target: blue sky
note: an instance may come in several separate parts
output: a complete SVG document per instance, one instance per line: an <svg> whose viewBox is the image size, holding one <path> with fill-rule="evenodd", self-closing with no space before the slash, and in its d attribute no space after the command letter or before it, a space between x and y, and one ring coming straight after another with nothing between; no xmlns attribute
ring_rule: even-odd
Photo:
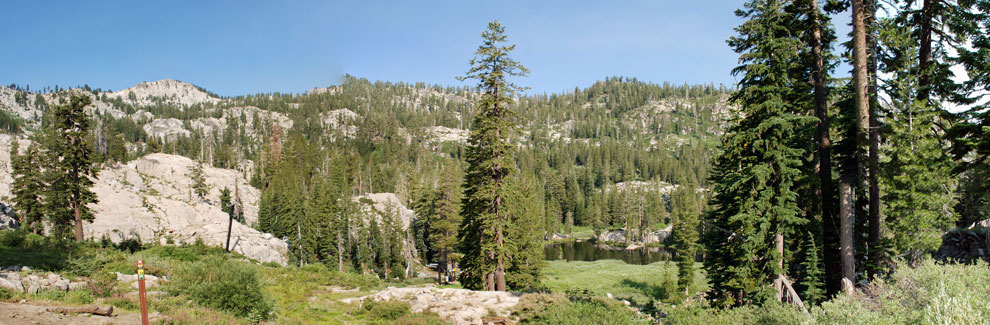
<svg viewBox="0 0 990 325"><path fill-rule="evenodd" d="M37 89L47 85L74 86L87 84L91 87L118 90L141 82L170 78L194 83L224 96L269 92L300 92L337 83L344 73L375 80L422 82L446 85L470 85L454 79L466 70L488 21L496 18L506 26L509 41L518 45L514 57L533 71L515 83L533 88L530 92L556 92L586 86L607 76L629 76L652 82L733 84L736 80L728 73L738 58L724 43L740 20L732 13L743 0L672 1L295 1L163 1L152 3L128 1L36 1L8 2L0 16L0 84L16 83Z"/></svg>

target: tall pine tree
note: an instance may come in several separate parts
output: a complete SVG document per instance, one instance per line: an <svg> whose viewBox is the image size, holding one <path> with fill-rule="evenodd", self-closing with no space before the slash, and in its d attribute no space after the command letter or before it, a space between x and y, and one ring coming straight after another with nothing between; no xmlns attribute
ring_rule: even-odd
<svg viewBox="0 0 990 325"><path fill-rule="evenodd" d="M740 56L741 65L733 70L734 75L741 75L740 88L730 99L739 106L739 115L723 138L721 154L716 161L713 177L715 195L709 230L704 239L710 253L704 264L712 280L713 298L725 305L767 301L781 296L780 278L786 269L784 239L807 222L797 205L797 194L792 187L802 173L799 168L806 153L798 143L815 118L800 115L808 106L807 86L793 74L803 68L800 52L805 45L796 36L797 16L784 11L788 1L772 0L750 0L736 15L747 20L735 30L739 33L727 42Z"/></svg>
<svg viewBox="0 0 990 325"><path fill-rule="evenodd" d="M468 150L466 156L469 166L466 172L463 211L464 216L459 235L461 251L465 255L462 261L463 273L460 279L466 288L504 291L506 287L505 274L510 252L506 243L506 230L509 220L505 200L507 196L506 182L515 169L514 148L509 141L516 128L509 118L512 114L509 107L513 102L512 98L521 88L508 81L508 77L525 75L529 70L508 56L516 45L504 45L507 37L503 26L497 21L491 21L482 36L484 41L470 61L471 69L458 80L475 79L482 93L478 106L479 110L472 124Z"/></svg>
<svg viewBox="0 0 990 325"><path fill-rule="evenodd" d="M90 188L93 184L91 177L96 177L96 169L93 162L88 134L90 126L90 119L84 108L91 103L91 98L85 95L73 95L67 104L55 106L49 118L49 129L44 140L50 166L46 169L45 178L49 186L45 196L46 209L50 222L54 225L53 233L60 237L68 237L74 224L75 241L82 241L84 237L83 222L93 220L94 216L88 204L97 202L97 198Z"/></svg>

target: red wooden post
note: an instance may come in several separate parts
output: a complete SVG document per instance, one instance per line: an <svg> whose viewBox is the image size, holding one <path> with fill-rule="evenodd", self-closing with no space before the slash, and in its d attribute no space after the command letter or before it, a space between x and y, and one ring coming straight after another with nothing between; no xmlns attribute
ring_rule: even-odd
<svg viewBox="0 0 990 325"><path fill-rule="evenodd" d="M145 278L143 264L143 260L137 260L137 270L138 276L139 292L140 308L142 320L142 325L149 325L150 323L148 313L146 294Z"/></svg>

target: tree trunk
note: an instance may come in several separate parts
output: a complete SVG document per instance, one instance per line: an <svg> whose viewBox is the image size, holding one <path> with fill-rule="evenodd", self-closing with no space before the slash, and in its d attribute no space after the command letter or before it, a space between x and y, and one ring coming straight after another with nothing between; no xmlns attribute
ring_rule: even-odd
<svg viewBox="0 0 990 325"><path fill-rule="evenodd" d="M853 78L855 94L856 120L855 162L857 179L855 183L857 188L863 189L867 188L867 167L869 163L867 152L869 145L869 133L870 109L867 40L867 28L866 24L867 8L865 0L852 0L853 44ZM878 220L874 221L874 216L869 215L870 229L875 225L879 227ZM843 265L843 277L849 277L848 268L852 267ZM851 246L852 229L850 227L849 232L850 238L846 238ZM843 245L843 259L847 253ZM845 236L845 229L843 229L843 236ZM851 209L850 216L854 213Z"/></svg>
<svg viewBox="0 0 990 325"><path fill-rule="evenodd" d="M77 202L81 200L76 199L76 202L73 202L72 204L74 212L75 228L75 238L77 242L82 242L84 239L83 222L81 216L81 210L79 202Z"/></svg>
<svg viewBox="0 0 990 325"><path fill-rule="evenodd" d="M841 269L839 265L840 255L838 241L839 236L833 209L834 205L833 199L834 193L832 178L831 143L829 134L830 124L828 115L826 77L822 50L823 44L820 13L817 0L810 0L810 10L813 21L813 32L812 47L814 58L814 68L812 76L814 87L814 112L819 121L817 129L817 149L818 167L817 171L820 184L823 249L825 268L825 277L826 291L831 294L837 293L840 289Z"/></svg>
<svg viewBox="0 0 990 325"><path fill-rule="evenodd" d="M855 193L852 185L854 177L851 173L845 174L840 177L839 187L840 209L839 213L840 217L840 260L841 274L843 278L855 283L855 261L853 241L853 227L855 220L854 216L855 202Z"/></svg>
<svg viewBox="0 0 990 325"><path fill-rule="evenodd" d="M343 258L344 252L342 243L343 241L338 231L337 237L337 241L338 261L338 268L339 272L344 272L344 263Z"/></svg>
<svg viewBox="0 0 990 325"><path fill-rule="evenodd" d="M928 70L930 67L932 39L932 0L923 0L923 6L920 13L919 21L921 30L920 34L919 63L919 67L920 73L918 79L919 90L918 94L918 98L923 104L927 105L930 97L930 73Z"/></svg>
<svg viewBox="0 0 990 325"><path fill-rule="evenodd" d="M778 269L777 272L777 276L774 281L773 284L775 291L775 295L778 302L782 302L783 300L784 288L782 279L784 278L783 272L784 262L783 264L784 243L783 234L776 234L774 237L774 242L776 253L780 255L777 264Z"/></svg>
<svg viewBox="0 0 990 325"><path fill-rule="evenodd" d="M506 291L505 271L504 262L502 257L498 255L497 262L497 267L495 273L496 278L495 289L497 291ZM496 236L497 246L502 249L504 242L503 232L501 228L496 230Z"/></svg>

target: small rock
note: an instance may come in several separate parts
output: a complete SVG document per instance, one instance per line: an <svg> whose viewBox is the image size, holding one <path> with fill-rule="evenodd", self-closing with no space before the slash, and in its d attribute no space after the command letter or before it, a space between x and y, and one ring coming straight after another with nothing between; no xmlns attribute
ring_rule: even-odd
<svg viewBox="0 0 990 325"><path fill-rule="evenodd" d="M609 299L614 299L614 296L610 293L606 293L606 297Z"/></svg>
<svg viewBox="0 0 990 325"><path fill-rule="evenodd" d="M15 272L19 272L21 271L21 267L19 266L13 265L15 266L10 266L4 269L6 271Z"/></svg>
<svg viewBox="0 0 990 325"><path fill-rule="evenodd" d="M24 266L20 268L20 271L23 272L29 272L33 270L31 268L27 266Z"/></svg>
<svg viewBox="0 0 990 325"><path fill-rule="evenodd" d="M68 291L70 288L70 283L68 280L62 279L58 281L57 281L52 285L59 290L64 291Z"/></svg>
<svg viewBox="0 0 990 325"><path fill-rule="evenodd" d="M630 302L626 300L622 300L622 303L627 306L630 306L631 304Z"/></svg>
<svg viewBox="0 0 990 325"><path fill-rule="evenodd" d="M87 290L88 288L88 283L86 282L71 282L73 283L69 283L68 288L69 291L82 290Z"/></svg>
<svg viewBox="0 0 990 325"><path fill-rule="evenodd" d="M29 286L27 290L27 293L30 294L36 294L39 292L40 288L38 285L34 284L30 286Z"/></svg>

